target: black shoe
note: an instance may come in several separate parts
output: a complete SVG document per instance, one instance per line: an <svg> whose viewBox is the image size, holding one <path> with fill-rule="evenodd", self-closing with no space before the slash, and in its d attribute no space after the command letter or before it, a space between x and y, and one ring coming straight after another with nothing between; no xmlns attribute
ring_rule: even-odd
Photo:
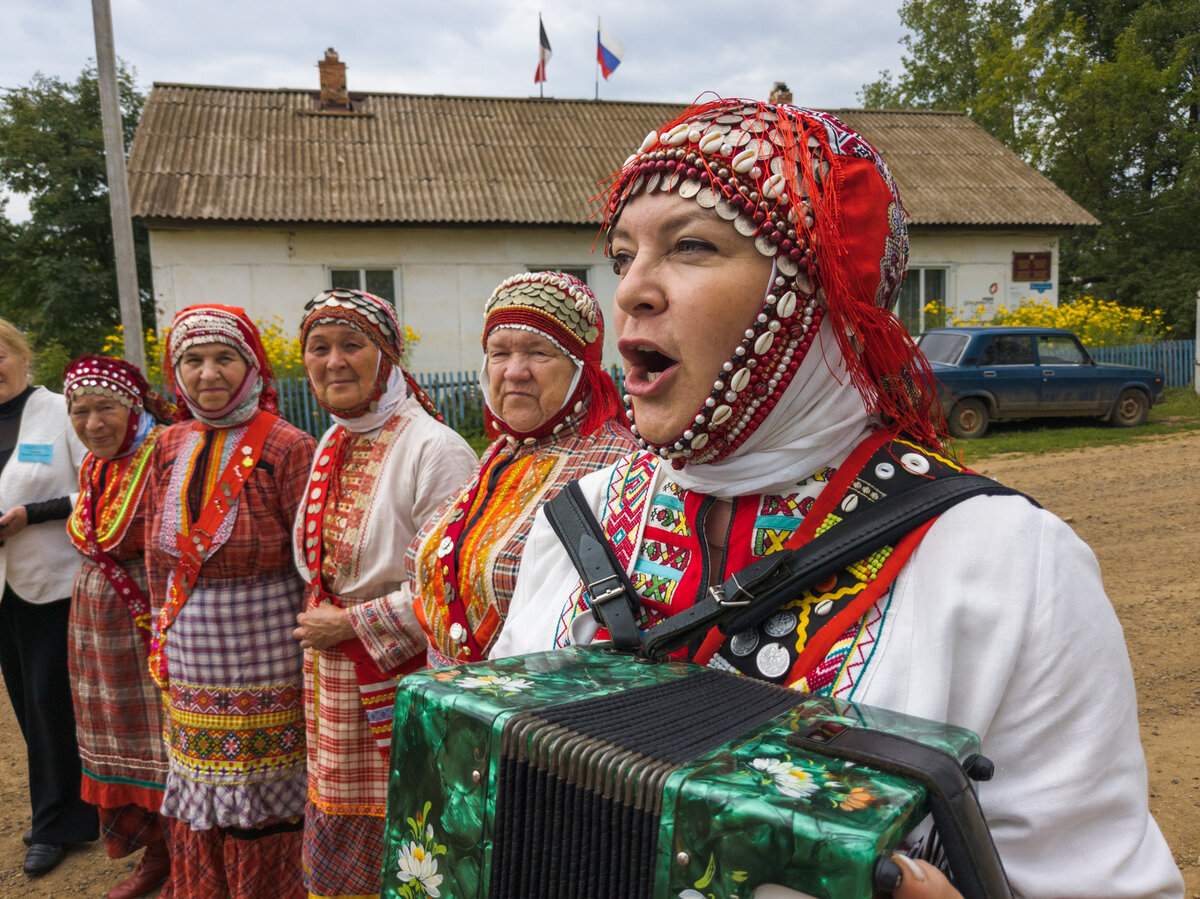
<svg viewBox="0 0 1200 899"><path fill-rule="evenodd" d="M56 843L33 843L29 848L26 854L23 866L24 873L31 876L39 876L50 872L61 862L65 854L62 844Z"/></svg>
<svg viewBox="0 0 1200 899"><path fill-rule="evenodd" d="M32 845L33 839L33 832L32 828L28 829L22 837L23 844L27 846Z"/></svg>

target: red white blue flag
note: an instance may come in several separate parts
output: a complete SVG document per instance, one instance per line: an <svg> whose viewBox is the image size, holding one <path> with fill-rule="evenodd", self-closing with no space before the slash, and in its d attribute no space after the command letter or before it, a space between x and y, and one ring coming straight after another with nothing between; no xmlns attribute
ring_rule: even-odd
<svg viewBox="0 0 1200 899"><path fill-rule="evenodd" d="M598 20L597 49L597 60L601 68L603 75L606 80L622 61L625 51L624 46L608 32Z"/></svg>
<svg viewBox="0 0 1200 899"><path fill-rule="evenodd" d="M535 83L538 83L547 81L547 64L552 55L551 46L549 41L540 16L539 14L539 39L540 43L539 52L539 60L534 79Z"/></svg>

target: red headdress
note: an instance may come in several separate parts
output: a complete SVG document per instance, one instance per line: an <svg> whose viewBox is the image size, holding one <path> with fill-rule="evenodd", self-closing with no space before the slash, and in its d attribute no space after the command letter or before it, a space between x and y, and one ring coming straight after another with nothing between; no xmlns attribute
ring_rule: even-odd
<svg viewBox="0 0 1200 899"><path fill-rule="evenodd" d="M724 99L692 107L645 138L606 191L605 231L614 227L627 201L641 193L674 192L716 212L773 262L772 279L755 320L747 322L744 337L715 377L713 389L687 430L666 444L642 444L680 464L710 462L727 457L758 427L788 386L813 341L822 319L828 314L854 384L874 414L924 443L940 447L946 430L929 365L892 311L907 264L908 244L904 210L888 168L873 147L833 115L815 110L736 99ZM633 423L632 403L626 398L627 415Z"/></svg>
<svg viewBox="0 0 1200 899"><path fill-rule="evenodd" d="M580 431L586 436L620 413L620 401L612 378L602 369L603 319L594 295L581 280L565 273L544 271L520 274L510 277L498 286L485 305L485 322L481 341L486 351L488 335L497 328L515 328L537 332L547 337L582 368L577 386L558 412L533 432L517 432L495 415L490 408L485 409L485 423L488 436L495 437L501 432L530 441L558 431L568 417L581 414Z"/></svg>
<svg viewBox="0 0 1200 899"><path fill-rule="evenodd" d="M258 409L277 413L278 405L275 378L256 325L242 308L215 304L200 304L185 308L176 314L167 337L163 369L166 374L168 391L176 397L177 407L176 420L195 418L221 427L258 390L256 405ZM187 348L212 343L223 343L236 349L246 362L249 370L226 408L214 412L206 412L197 406L178 382L176 367Z"/></svg>
<svg viewBox="0 0 1200 899"><path fill-rule="evenodd" d="M380 351L381 357L373 389L365 401L357 407L349 410L333 408L318 400L322 407L341 418L352 419L376 410L388 383L393 367L401 371L408 391L417 398L427 412L439 421L443 419L432 400L422 389L410 373L401 366L403 351L403 333L392 305L382 298L361 290L337 288L317 294L306 303L300 330L301 346L305 345L309 333L314 326L330 324L342 324L353 328L364 334Z"/></svg>
<svg viewBox="0 0 1200 899"><path fill-rule="evenodd" d="M63 373L64 384L63 391L69 409L75 397L86 394L93 394L110 397L131 411L124 439L115 455L120 456L131 448L138 432L140 415L147 411L160 423L169 423L175 411L174 406L151 388L139 369L127 361L86 353L69 363Z"/></svg>

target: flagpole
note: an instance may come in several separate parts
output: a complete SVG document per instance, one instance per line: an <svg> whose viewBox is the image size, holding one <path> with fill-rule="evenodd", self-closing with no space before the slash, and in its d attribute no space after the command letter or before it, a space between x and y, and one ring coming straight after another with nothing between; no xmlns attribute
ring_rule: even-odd
<svg viewBox="0 0 1200 899"><path fill-rule="evenodd" d="M595 87L595 101L599 99L598 93L599 89L600 72L599 51L599 42L600 18L598 15L597 20L597 55L596 64Z"/></svg>
<svg viewBox="0 0 1200 899"><path fill-rule="evenodd" d="M544 99L544 86L545 80L543 77L543 81L539 81L539 98ZM542 22L542 16L539 11L539 36L544 30L544 26ZM539 55L541 52L540 40L539 42Z"/></svg>

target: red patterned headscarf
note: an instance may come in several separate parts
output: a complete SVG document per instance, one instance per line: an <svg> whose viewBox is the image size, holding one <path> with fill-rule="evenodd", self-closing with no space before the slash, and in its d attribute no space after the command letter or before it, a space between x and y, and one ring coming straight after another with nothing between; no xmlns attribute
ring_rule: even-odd
<svg viewBox="0 0 1200 899"><path fill-rule="evenodd" d="M132 448L138 435L141 416L146 412L158 423L168 423L174 414L174 406L151 388L139 369L127 361L86 353L69 363L64 370L64 394L69 410L75 397L87 394L104 396L116 401L130 411L125 437L115 455L122 456Z"/></svg>
<svg viewBox="0 0 1200 899"><path fill-rule="evenodd" d="M723 218L774 264L762 307L728 361L714 375L714 387L687 430L666 444L642 444L679 465L723 460L751 435L783 394L812 343L823 318L829 317L855 386L873 414L928 445L941 447L946 429L928 364L892 311L907 266L908 246L905 214L889 169L872 146L833 115L815 110L736 99L723 99L692 107L648 136L615 176L605 195L605 231L610 233L630 198L660 190L689 198ZM632 405L626 398L626 413L636 430Z"/></svg>
<svg viewBox="0 0 1200 899"><path fill-rule="evenodd" d="M569 417L581 415L580 433L590 435L606 421L616 418L620 409L619 397L611 377L602 369L603 319L594 295L582 281L571 275L559 272L542 271L514 275L500 284L485 305L485 319L481 342L485 350L489 335L498 328L513 328L536 332L548 338L582 369L577 385L558 412L533 432L517 432L495 415L490 408L485 408L485 424L488 436L495 437L502 432L521 439L532 440L557 432Z"/></svg>
<svg viewBox="0 0 1200 899"><path fill-rule="evenodd" d="M243 308L215 304L201 304L188 307L176 314L167 337L163 369L167 376L168 389L176 398L178 409L175 416L178 421L194 418L215 427L226 427L244 423L259 409L277 413L278 405L274 374L257 328ZM179 382L177 366L187 348L212 343L223 343L236 349L247 363L247 374L228 405L222 410L207 413L191 400Z"/></svg>

